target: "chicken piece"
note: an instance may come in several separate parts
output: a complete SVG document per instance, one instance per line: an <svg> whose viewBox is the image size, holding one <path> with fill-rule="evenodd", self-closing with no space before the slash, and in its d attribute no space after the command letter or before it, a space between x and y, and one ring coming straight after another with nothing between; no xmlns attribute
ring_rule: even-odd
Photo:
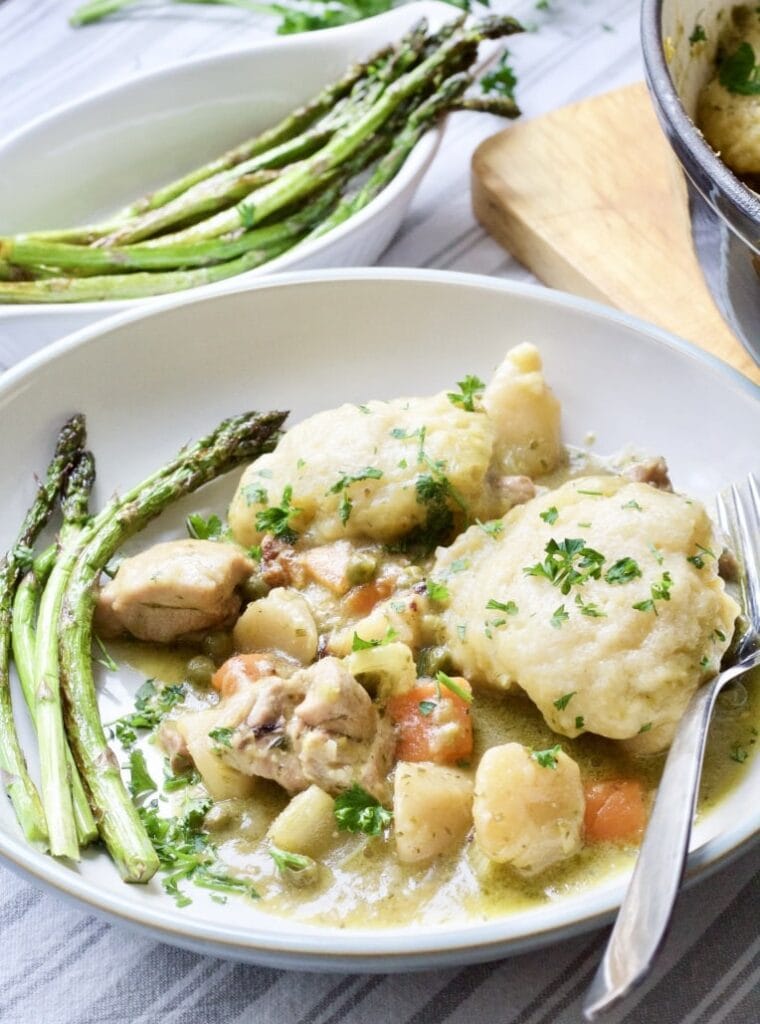
<svg viewBox="0 0 760 1024"><path fill-rule="evenodd" d="M330 658L322 660L313 666L311 682L301 703L296 709L296 713L307 726L313 728L320 727L327 731L341 733L355 740L370 740L376 728L376 713L368 693L336 659Z"/></svg>
<svg viewBox="0 0 760 1024"><path fill-rule="evenodd" d="M140 640L157 643L170 643L201 631L225 627L233 622L240 610L240 600L234 589L253 572L254 564L237 547L225 543L188 539L158 544L121 563L116 575L99 593L95 623L98 634L109 638L128 633Z"/></svg>
<svg viewBox="0 0 760 1024"><path fill-rule="evenodd" d="M491 748L483 756L476 774L474 803L475 841L482 852L495 863L509 863L522 875L530 877L577 853L581 849L585 802L578 765L562 751L544 751L537 755L515 742Z"/></svg>
<svg viewBox="0 0 760 1024"><path fill-rule="evenodd" d="M666 461L661 455L644 461L635 463L624 471L624 475L632 481L648 484L658 489L670 492L673 490Z"/></svg>
<svg viewBox="0 0 760 1024"><path fill-rule="evenodd" d="M274 676L252 683L254 697L250 712L234 733L230 746L221 753L227 763L243 774L263 776L274 780L290 792L300 792L313 783L330 793L339 793L356 782L382 799L386 794L386 778L393 756L394 738L391 723L380 715L366 692L341 662L334 658L326 658L284 680Z"/></svg>

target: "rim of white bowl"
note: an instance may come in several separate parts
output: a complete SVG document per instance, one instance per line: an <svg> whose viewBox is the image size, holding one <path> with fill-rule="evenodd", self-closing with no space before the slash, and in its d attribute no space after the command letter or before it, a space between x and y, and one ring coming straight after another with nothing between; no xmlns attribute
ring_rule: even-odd
<svg viewBox="0 0 760 1024"><path fill-rule="evenodd" d="M371 931L356 929L334 930L305 924L298 935L278 935L274 916L270 928L236 926L189 918L178 928L175 915L161 906L136 908L129 898L127 885L123 896L101 889L62 864L27 845L23 839L0 831L0 853L17 872L100 913L180 945L209 948L219 955L286 965L292 959L299 966L362 970L425 967L437 963L491 958L558 940L603 924L620 905L629 873L613 876L598 887L553 905L554 919L545 923L545 906L478 922ZM481 289L537 299L546 304L579 311L594 319L619 323L665 347L703 364L760 402L760 388L731 367L691 343L628 314L585 299L532 284L458 272L397 268L353 268L294 272L230 287L206 297L215 302L226 295L303 285L369 281L396 283L418 282ZM121 313L81 329L23 360L0 377L0 400L41 367L117 328L171 309L203 301L207 298L190 292ZM760 837L760 810L734 828L726 830L690 852L687 865L687 884L727 863Z"/></svg>
<svg viewBox="0 0 760 1024"><path fill-rule="evenodd" d="M262 41L215 54L184 59L105 88L93 90L77 100L61 104L17 129L0 140L0 163L5 148L14 145L26 135L79 108L104 101L108 96L188 70L201 70L229 60L249 58L259 53L289 49L319 49L326 34L332 39L339 34L341 38L371 36L377 24L396 21L400 25L413 24L414 20L433 13L453 15L451 5L441 0L416 0L378 15L339 27ZM431 164L441 142L449 117L444 116L420 138L393 179L366 207L326 234L309 242L301 242L287 252L256 269L242 273L234 278L188 290L204 295L217 294L230 280L246 283L277 273L287 272L289 267L304 259L310 258L339 242L377 216L406 188L411 187L415 191ZM160 302L177 292L153 297L68 303L24 303L0 305L0 319L22 316L73 316L84 311L102 310L105 317L118 312Z"/></svg>

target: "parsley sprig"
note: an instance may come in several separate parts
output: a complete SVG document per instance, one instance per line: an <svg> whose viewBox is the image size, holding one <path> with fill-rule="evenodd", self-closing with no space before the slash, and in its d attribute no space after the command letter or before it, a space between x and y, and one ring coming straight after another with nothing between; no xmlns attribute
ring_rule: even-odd
<svg viewBox="0 0 760 1024"><path fill-rule="evenodd" d="M760 67L756 62L755 52L751 44L745 41L740 44L736 51L723 59L719 69L719 81L729 93L744 95L760 95Z"/></svg>
<svg viewBox="0 0 760 1024"><path fill-rule="evenodd" d="M179 817L164 817L159 814L157 799L138 811L159 859L161 870L166 873L162 883L166 892L174 898L178 907L188 906L193 901L179 887L181 882L187 880L202 888L210 889L218 894L239 893L257 899L258 893L247 880L232 876L219 860L208 833L203 827L205 816L214 802L209 798L187 800Z"/></svg>
<svg viewBox="0 0 760 1024"><path fill-rule="evenodd" d="M392 812L383 807L378 800L355 782L349 789L334 799L334 815L339 830L376 836L389 826L393 817Z"/></svg>
<svg viewBox="0 0 760 1024"><path fill-rule="evenodd" d="M495 93L508 99L515 100L515 90L518 80L514 70L509 62L510 51L506 48L501 55L495 67L481 78L481 89L487 93Z"/></svg>
<svg viewBox="0 0 760 1024"><path fill-rule="evenodd" d="M541 562L523 569L526 575L544 578L559 588L563 595L568 595L573 585L581 585L589 579L599 579L605 558L597 551L587 546L583 538L566 538L558 543L553 537L545 547L546 558Z"/></svg>
<svg viewBox="0 0 760 1024"><path fill-rule="evenodd" d="M485 383L479 377L472 375L468 375L462 380L457 382L460 392L448 392L447 397L452 404L460 406L464 411L476 411L476 401L485 389Z"/></svg>
<svg viewBox="0 0 760 1024"><path fill-rule="evenodd" d="M280 505L273 506L259 510L255 517L255 527L261 533L270 533L288 543L294 543L298 536L292 526L293 521L303 510L292 505L293 490L291 485L287 485L284 489Z"/></svg>
<svg viewBox="0 0 760 1024"><path fill-rule="evenodd" d="M137 692L135 702L135 711L120 718L109 724L109 728L126 749L130 748L137 740L137 730L154 730L170 710L185 699L186 690L183 684L167 685L157 688L154 680L148 679Z"/></svg>
<svg viewBox="0 0 760 1024"><path fill-rule="evenodd" d="M346 526L353 507L353 503L347 491L353 484L370 479L381 479L384 472L374 467L368 466L353 474L343 474L338 481L329 488L327 494L341 494L339 509L339 515L342 525Z"/></svg>

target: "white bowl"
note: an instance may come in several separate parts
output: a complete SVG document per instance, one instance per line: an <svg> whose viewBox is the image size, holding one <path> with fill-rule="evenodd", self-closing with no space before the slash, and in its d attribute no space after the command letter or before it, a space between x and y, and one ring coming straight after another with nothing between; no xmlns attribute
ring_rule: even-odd
<svg viewBox="0 0 760 1024"><path fill-rule="evenodd" d="M434 29L457 16L456 8L436 0L423 0L367 20L335 29L286 37L216 56L186 61L127 82L47 114L0 143L0 235L73 226L101 219L135 198L201 164L276 121L338 77L353 62L396 40L423 15ZM239 276L242 281L285 270L373 264L390 242L439 145L442 129L434 128L421 139L394 180L363 211L327 235ZM0 305L0 365L16 362L54 339L124 309L156 300L126 300L69 304ZM219 288L211 284L196 290L204 294Z"/></svg>
<svg viewBox="0 0 760 1024"><path fill-rule="evenodd" d="M0 449L0 479L5 486L0 519L0 551L10 543L63 417L78 409L87 413L91 445L98 460L97 502L134 482L225 415L250 408L290 407L292 422L336 403L439 390L470 372L486 378L510 345L529 339L541 347L548 377L562 402L565 440L579 444L593 430L601 453L630 443L667 456L677 486L704 498L757 467L757 439L760 435L760 390L716 360L656 328L583 300L535 287L460 274L394 270L351 270L281 276L203 299L195 292L127 313L62 341L0 378L0 435L10 440ZM104 852L88 852L78 869L71 868L29 848L20 837L8 802L0 799L0 853L17 871L110 917L141 928L165 941L222 956L283 967L389 971L494 959L600 925L620 902L625 877L600 878L589 890L559 896L544 905L492 920L391 928L379 931L317 927L268 916L251 904L233 901L221 908L194 890L192 907L177 909L155 879L147 886L124 886ZM695 876L723 862L760 829L760 757L754 756L739 786L697 822L688 870ZM167 512L137 544L182 531L188 511L223 509L237 481L231 477ZM124 714L142 677L124 668L100 691L105 720ZM27 727L23 742L34 749Z"/></svg>

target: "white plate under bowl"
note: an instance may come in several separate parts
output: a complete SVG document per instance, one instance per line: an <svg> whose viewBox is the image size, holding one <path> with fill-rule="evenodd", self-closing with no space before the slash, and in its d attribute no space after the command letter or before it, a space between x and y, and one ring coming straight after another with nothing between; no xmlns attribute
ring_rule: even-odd
<svg viewBox="0 0 760 1024"><path fill-rule="evenodd" d="M562 402L565 439L578 444L593 430L599 452L612 451L629 442L667 456L677 487L704 498L758 467L757 440L760 435L760 391L724 365L655 328L583 300L533 287L467 275L403 270L350 270L281 276L203 299L192 293L153 308L132 311L63 340L0 379L0 475L4 497L0 517L0 550L8 545L34 489L33 472L42 472L60 420L77 409L87 413L91 445L98 459L97 501L135 481L226 415L250 408L290 408L292 422L337 403L436 391L473 372L486 379L509 347L526 339L537 343L544 356L547 376ZM30 849L20 838L6 800L0 801L0 853L15 869L109 917L137 926L166 941L218 955L283 967L391 971L493 959L561 938L601 923L619 903L625 879L617 876L531 909L489 921L369 931L308 926L266 915L258 906L233 900L222 908L195 891L192 906L178 910L155 879L147 886L124 886L104 852L88 853L76 870ZM689 871L699 875L730 857L760 829L760 758L755 756L741 784L697 824ZM239 474L233 475L167 513L141 544L160 535L183 534L183 517L191 508L223 510ZM110 678L103 694L104 718L114 719L142 679L130 670Z"/></svg>
<svg viewBox="0 0 760 1024"><path fill-rule="evenodd" d="M185 61L129 81L53 111L0 142L0 235L94 223L140 196L202 164L277 121L339 77L350 64L395 41L423 16L434 29L457 16L456 9L437 0L422 0L348 26L286 37L210 57ZM245 281L285 270L372 265L395 235L416 189L435 155L443 131L439 126L424 135L389 186L361 212L331 232L236 278ZM10 365L57 338L124 309L156 300L132 300L78 303L0 305L0 364ZM199 288L204 294L218 289L217 284Z"/></svg>

